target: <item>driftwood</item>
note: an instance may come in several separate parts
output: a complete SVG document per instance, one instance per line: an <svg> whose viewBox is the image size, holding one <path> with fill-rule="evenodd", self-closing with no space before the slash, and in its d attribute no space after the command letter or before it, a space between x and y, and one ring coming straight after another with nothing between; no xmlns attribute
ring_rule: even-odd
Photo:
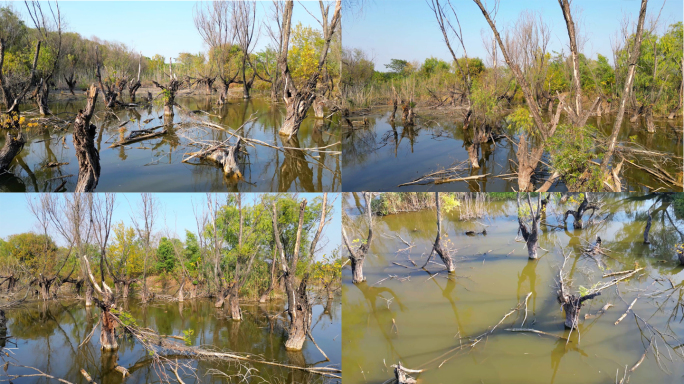
<svg viewBox="0 0 684 384"><path fill-rule="evenodd" d="M198 152L191 153L189 157L181 161L185 163L194 158L210 160L218 164L222 167L224 174L228 177L242 178L242 173L240 169L238 156L242 146L243 140L239 137L237 143L233 146L227 145L226 142L221 142L210 146Z"/></svg>
<svg viewBox="0 0 684 384"><path fill-rule="evenodd" d="M125 145L154 138L165 134L168 132L166 128L159 132L155 132L155 130L166 126L161 125L155 127L146 129L131 131L128 137L121 141L113 144L109 147L112 148L119 147Z"/></svg>

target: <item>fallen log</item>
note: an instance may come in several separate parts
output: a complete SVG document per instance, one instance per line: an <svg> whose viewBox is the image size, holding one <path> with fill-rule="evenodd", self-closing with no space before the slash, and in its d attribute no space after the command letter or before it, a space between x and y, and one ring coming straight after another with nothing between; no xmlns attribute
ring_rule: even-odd
<svg viewBox="0 0 684 384"><path fill-rule="evenodd" d="M239 165L238 155L242 145L243 141L240 137L234 146L229 146L222 143L216 144L198 152L192 153L191 156L183 160L184 163L188 162L190 159L195 158L210 160L220 165L227 177L242 178L242 174Z"/></svg>
<svg viewBox="0 0 684 384"><path fill-rule="evenodd" d="M133 143L146 140L164 135L169 131L165 128L161 131L155 132L156 129L164 127L164 125L160 125L152 128L132 131L131 132L128 137L121 141L112 144L109 148L114 148Z"/></svg>

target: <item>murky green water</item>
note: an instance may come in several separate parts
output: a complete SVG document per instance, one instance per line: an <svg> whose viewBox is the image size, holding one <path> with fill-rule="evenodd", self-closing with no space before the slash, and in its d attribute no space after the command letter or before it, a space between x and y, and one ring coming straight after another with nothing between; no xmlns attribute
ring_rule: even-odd
<svg viewBox="0 0 684 384"><path fill-rule="evenodd" d="M524 243L515 241L518 229L515 201L490 203L486 218L463 222L453 213L443 219L443 229L457 252L453 255L457 265L456 276L448 277L442 264L428 263L427 271L419 269L430 250L436 234L435 211L424 211L377 218L375 239L364 269L367 282L357 285L351 284L351 271L346 267L343 276L343 364L346 383L382 383L394 375L389 366L398 362L411 369L427 369L415 375L421 383L614 383L617 372L623 377L625 366L632 367L640 358L649 342L650 333L630 314L618 325L613 325L636 296L641 296L632 309L657 329L677 336L680 341L670 340L680 353L684 339L683 303L684 269L675 262L673 247L683 241L664 213L665 209L676 222L671 204L656 203L649 245L642 244L646 210L656 201L652 198L635 198L623 194L604 197L603 221L583 230L557 229L542 225L543 234L540 239L539 261L528 261ZM448 352L491 328L530 293L526 326L566 338L569 333L563 324L565 318L556 299L555 284L562 256L557 244L572 255L564 269L572 279L575 293L580 285L588 287L597 281L609 281L591 258L580 257L582 249L599 235L610 252L602 259L611 271L631 270L636 265L645 268L636 277L619 284L620 300L614 286L605 290L602 295L584 303L579 327L581 339L573 332L570 343L550 337L507 332L502 329L520 326L523 314L513 314L491 335L471 350ZM657 339L662 365L669 373L661 370L650 352L639 368L632 373L630 383L681 383L684 376L684 362ZM547 224L557 225L560 212L577 207L578 203L560 205L554 200L548 205ZM594 314L607 302L615 305L598 318L584 319L584 314ZM481 231L486 224L487 236L465 236L467 230ZM416 244L410 251L396 252L407 247L396 235ZM664 290L664 294L650 297L646 294ZM409 258L419 266L414 268Z"/></svg>
<svg viewBox="0 0 684 384"><path fill-rule="evenodd" d="M126 136L131 130L156 127L163 124L163 107L156 105L145 108L116 110L116 117L104 113L102 103L97 104L94 124L98 127L96 145L100 153L101 173L97 191L102 192L146 191L183 192L215 191L248 192L319 192L340 190L341 177L339 155L312 152L312 157L297 150L278 151L264 146L246 147L249 155L245 160L244 181L237 182L225 178L220 168L209 162L198 164L182 163L184 154L199 151L197 147L190 145L192 141L208 140L223 141L231 136L224 131L192 125L193 120L177 108L174 121L191 123L172 129L167 135L117 148L109 148L119 137L119 125L128 120ZM179 97L175 100L186 110L202 110L215 116L198 113L196 117L236 129L253 116L257 120L246 125L241 135L282 147L309 148L329 145L339 142L339 131L336 124L307 116L297 137L287 142L277 133L284 115L284 107L261 99L235 100L220 108L215 106L215 100L208 97ZM64 131L31 129L26 132L27 142L24 149L11 166L11 175L0 176L0 190L16 192L52 192L66 180L66 185L59 191L74 191L78 176L78 165L74 150L71 127ZM50 106L52 112L72 122L75 113L86 105L83 97L53 102ZM51 163L70 163L52 169L44 166ZM340 151L340 144L326 149L330 151ZM4 133L0 139L0 146L4 145Z"/></svg>
<svg viewBox="0 0 684 384"><path fill-rule="evenodd" d="M131 339L119 338L119 351L113 355L101 352L99 341L99 326L90 342L78 347L99 319L100 310L96 308L85 308L82 301L36 301L18 308L6 310L8 320L8 335L14 336L2 346L16 363L34 367L54 376L76 383L86 383L79 371L83 367L97 383L123 383L121 374L113 370L117 364L127 368L131 374L124 382L131 384L160 382L157 368L153 365L143 348ZM282 320L269 322L267 314L272 316L284 310L284 303L261 304L241 304L245 320L236 322L221 316L223 311L215 309L212 302L206 299L189 300L183 303L157 302L144 306L133 300L118 303L126 310L130 312L140 326L148 327L164 334L181 335L184 330L193 330L192 345L212 346L225 351L244 352L260 356L267 360L299 366L324 366L340 364L341 303L339 297L333 301L314 304L312 320L314 338L332 361L326 363L320 353L310 341L305 342L303 351L289 352L283 347L287 336ZM320 376L301 371L253 363L255 369L246 379L251 383L276 383L339 382L339 380L324 381ZM185 383L208 382L233 382L206 373L212 368L233 375L241 371L235 363L184 360L178 362L189 362L197 376L181 375ZM20 378L14 383L38 383L46 380L37 378ZM29 370L11 367L8 373L29 373ZM175 381L173 373L166 369L166 373Z"/></svg>
<svg viewBox="0 0 684 384"><path fill-rule="evenodd" d="M404 127L399 119L393 125L388 122L389 113L370 115L368 128L343 131L343 155L344 191L454 191L497 192L518 190L517 181L511 173L515 172L517 162L516 147L504 138L482 145L479 157L480 168L467 170L461 177L491 174L481 179L441 184L398 186L432 172L447 168L468 159L466 143L471 143L472 130L464 131L461 123L454 123L455 118L429 117L418 119L415 127ZM683 152L682 131L682 120L656 120L657 133L649 134L642 123L630 123L628 118L624 121L618 141L630 142L630 137L647 150L671 153L681 157ZM664 191L682 190L671 185L661 183L647 172L625 163L623 174L623 188L627 191L645 192L662 187ZM611 133L614 116L591 117L587 123L596 127L607 137ZM668 164L664 169L672 176L682 173L680 161L676 160ZM555 183L551 191L565 191L566 187L561 183ZM542 175L535 183L538 188L545 180L546 176Z"/></svg>

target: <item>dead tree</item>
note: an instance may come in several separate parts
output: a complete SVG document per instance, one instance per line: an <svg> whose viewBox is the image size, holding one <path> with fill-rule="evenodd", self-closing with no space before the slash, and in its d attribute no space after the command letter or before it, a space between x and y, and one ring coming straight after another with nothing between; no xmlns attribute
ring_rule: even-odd
<svg viewBox="0 0 684 384"><path fill-rule="evenodd" d="M565 21L570 43L571 58L572 66L572 84L574 91L574 105L571 103L566 104L566 110L571 121L574 127L584 127L589 116L598 105L601 97L596 98L590 109L583 111L582 106L582 92L580 80L580 74L579 51L577 42L576 31L570 8L570 0L559 0L559 4L562 10Z"/></svg>
<svg viewBox="0 0 684 384"><path fill-rule="evenodd" d="M116 338L116 328L117 322L110 310L116 307L115 296L111 289L106 284L103 280L101 283L102 289L92 274L87 257L84 254L83 258L87 271L88 277L96 292L100 294L101 300L95 299L96 304L101 310L101 330L100 339L101 349L107 351L114 351L118 349L118 344Z"/></svg>
<svg viewBox="0 0 684 384"><path fill-rule="evenodd" d="M101 64L99 58L99 50L96 46L96 75L101 92L102 92L105 105L107 109L113 109L122 104L117 100L118 94L117 90L110 80L103 82L101 74Z"/></svg>
<svg viewBox="0 0 684 384"><path fill-rule="evenodd" d="M511 70L523 92L525 98L531 115L539 142L536 147L528 148L528 132L522 132L519 139L517 152L518 166L518 186L519 192L530 192L534 190L534 186L531 179L544 154L547 141L553 136L557 128L564 103L564 96L559 97L560 101L555 114L549 123L544 123L541 112L534 93L527 78L523 73L520 67L508 51L507 47L500 35L494 22L480 0L474 0L480 9L491 28L501 51L508 66Z"/></svg>
<svg viewBox="0 0 684 384"><path fill-rule="evenodd" d="M141 87L140 77L141 71L141 65L142 55L140 52L139 57L139 61L138 72L137 76L136 81L130 81L128 84L128 89L130 97L132 102L136 102L136 94L137 90Z"/></svg>
<svg viewBox="0 0 684 384"><path fill-rule="evenodd" d="M588 197L588 193L584 193L584 197L577 210L570 210L566 211L563 218L564 225L567 229L567 219L569 215L572 215L574 219L573 227L576 229L583 229L583 216L587 211L591 210L593 212L589 218L590 222L594 215L596 210L600 208L597 204L589 202Z"/></svg>
<svg viewBox="0 0 684 384"><path fill-rule="evenodd" d="M138 218L133 219L134 225L139 238L143 241L144 251L141 302L144 304L148 302L152 296L148 291L147 284L147 269L149 256L151 252L151 247L152 233L156 220L158 205L157 200L152 194L146 193L142 193L140 202L138 208Z"/></svg>
<svg viewBox="0 0 684 384"><path fill-rule="evenodd" d="M348 238L344 225L342 227L342 233L345 244L349 252L349 257L351 264L353 276L353 283L356 284L363 282L366 280L363 274L363 266L365 258L371 247L373 236L372 223L373 225L371 205L372 197L372 192L363 192L365 203L365 213L368 229L368 234L365 241L361 241L361 243L358 247L354 247Z"/></svg>
<svg viewBox="0 0 684 384"><path fill-rule="evenodd" d="M284 83L284 92L283 96L286 106L286 115L279 132L280 135L289 137L296 136L302 122L306 116L316 96L316 90L319 77L325 64L332 37L340 21L341 7L341 0L336 0L335 9L331 20L327 28L324 32L325 40L321 51L317 68L305 83L298 88L295 84L290 72L288 64L288 56L292 19L292 13L294 2L289 0L286 4L283 14L283 42L278 64ZM323 17L327 17L326 12L323 12Z"/></svg>
<svg viewBox="0 0 684 384"><path fill-rule="evenodd" d="M40 80L35 91L36 96L35 100L41 115L47 115L51 114L48 105L49 92L53 77L56 72L60 60L62 44L62 20L58 2L56 0L54 10L51 3L47 3L56 31L49 30L48 19L46 13L44 13L40 2L33 0L30 4L26 2L27 9L30 17L41 40L46 44L53 40L52 45L55 52L52 62L47 67L47 71L40 75Z"/></svg>
<svg viewBox="0 0 684 384"><path fill-rule="evenodd" d="M238 247L238 253L236 257L236 263L233 283L228 291L228 299L231 319L238 321L242 320L242 316L239 304L239 291L244 285L251 271L255 257L259 249L258 245L248 260L244 269L241 269L240 261L243 244L243 234L244 218L242 204L242 196L239 192L236 197L238 206L239 218Z"/></svg>
<svg viewBox="0 0 684 384"><path fill-rule="evenodd" d="M605 178L608 185L613 192L621 192L621 185L618 173L619 169L614 169L608 174L608 166L612 159L620 130L624 116L627 101L631 93L632 84L635 77L636 66L639 59L643 33L643 26L645 18L647 6L647 0L642 0L638 20L636 33L632 49L629 52L627 77L623 89L614 125L608 142L607 149L601 164L601 171Z"/></svg>
<svg viewBox="0 0 684 384"><path fill-rule="evenodd" d="M93 192L98 184L100 173L100 157L94 141L97 127L90 123L95 107L98 94L98 89L93 83L87 92L87 104L85 110L79 110L74 123L73 139L75 150L79 165L79 174L75 192Z"/></svg>
<svg viewBox="0 0 684 384"><path fill-rule="evenodd" d="M425 263L422 267L423 269L428 264L433 254L436 252L441 259L449 273L455 272L455 266L449 252L448 248L443 245L441 239L441 205L440 201L439 192L435 192L436 205L437 217L437 235L431 252L428 258Z"/></svg>
<svg viewBox="0 0 684 384"><path fill-rule="evenodd" d="M463 130L468 128L473 111L471 98L472 80L470 74L469 61L459 18L450 0L446 0L446 3L451 10L455 20L455 24L450 20L439 0L431 0L428 4L434 14L443 36L445 42L452 56L463 83L463 97L466 104L466 109L463 114ZM463 50L464 66L462 66L451 45L448 31L454 34L459 42ZM478 166L473 168L479 168L479 164Z"/></svg>
<svg viewBox="0 0 684 384"><path fill-rule="evenodd" d="M541 197L541 193L538 194L537 199L536 210L532 205L529 192L527 198L531 221L528 226L525 220L520 201L520 194L517 195L518 218L519 230L525 240L528 251L528 259L538 259L537 251L539 235L540 232L539 225L541 218L542 208Z"/></svg>
<svg viewBox="0 0 684 384"><path fill-rule="evenodd" d="M254 37L255 28L257 23L256 18L256 2L247 0L233 3L233 18L235 25L237 44L240 48L242 54L241 63L241 67L243 90L243 99L250 99L250 91L256 76L256 69L252 67L252 74L251 79L247 79L247 68L252 66L249 56L256 41Z"/></svg>
<svg viewBox="0 0 684 384"><path fill-rule="evenodd" d="M164 106L164 116L172 117L174 114L173 106L176 105L175 100L175 96L177 92L182 86L183 82L176 79L174 75L170 73L170 79L168 85L162 85L155 81L152 81L154 85L162 90Z"/></svg>
<svg viewBox="0 0 684 384"><path fill-rule="evenodd" d="M215 60L215 64L218 70L218 76L223 86L222 90L217 101L218 106L225 104L230 85L234 82L241 71L236 71L234 75L231 75L231 65L233 53L231 50L236 34L236 26L234 16L235 2L219 1L212 1L205 4L198 3L194 10L194 21L196 28L205 42L210 48L213 54L209 56Z"/></svg>
<svg viewBox="0 0 684 384"><path fill-rule="evenodd" d="M278 215L276 202L273 202L273 210L272 221L275 241L281 258L280 263L285 282L288 301L288 312L290 320L288 331L288 338L285 344L286 350L301 350L307 336L311 337L312 304L308 300L307 287L309 273L305 274L297 289L296 284L296 273L300 250L307 201L304 198L300 204L297 232L293 252L287 259L278 228ZM323 229L326 223L327 205L327 192L323 197L319 225L310 244L308 257L313 258Z"/></svg>
<svg viewBox="0 0 684 384"><path fill-rule="evenodd" d="M563 269L568 257L563 253L564 261L559 270L558 281L557 299L564 311L566 316L564 324L567 329L574 329L578 327L580 311L582 306L585 301L589 300L601 295L600 290L593 291L583 296L576 294L571 294L569 291L568 282L566 281L567 277L563 275Z"/></svg>
<svg viewBox="0 0 684 384"><path fill-rule="evenodd" d="M74 72L72 70L68 77L67 77L66 73L63 77L67 85L69 90L72 95L75 95L74 90L75 87L78 79L75 76Z"/></svg>
<svg viewBox="0 0 684 384"><path fill-rule="evenodd" d="M680 244L676 249L675 251L680 264L683 265L684 265L684 244Z"/></svg>

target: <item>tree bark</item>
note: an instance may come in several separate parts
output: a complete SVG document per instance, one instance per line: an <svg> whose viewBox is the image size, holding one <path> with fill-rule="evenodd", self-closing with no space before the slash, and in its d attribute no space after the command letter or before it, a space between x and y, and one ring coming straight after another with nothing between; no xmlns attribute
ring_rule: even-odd
<svg viewBox="0 0 684 384"><path fill-rule="evenodd" d="M16 156L20 153L24 146L25 140L22 132L15 133L8 131L5 138L5 142L3 146L0 150L0 172L8 171L10 165Z"/></svg>
<svg viewBox="0 0 684 384"><path fill-rule="evenodd" d="M49 86L46 80L41 78L40 82L37 89L36 100L37 105L39 109L39 113L44 116L51 114L51 112L48 106L49 90Z"/></svg>
<svg viewBox="0 0 684 384"><path fill-rule="evenodd" d="M86 283L85 302L86 307L94 305L93 304L93 299L94 289L91 283Z"/></svg>
<svg viewBox="0 0 684 384"><path fill-rule="evenodd" d="M601 171L605 174L613 155L624 116L625 109L627 100L631 92L630 91L634 80L636 67L640 53L643 31L643 27L646 14L647 4L647 0L642 0L638 21L634 45L629 55L629 66L626 80L612 132L608 143L608 147L603 159L601 166ZM620 192L614 185L613 192Z"/></svg>
<svg viewBox="0 0 684 384"><path fill-rule="evenodd" d="M288 338L285 344L286 350L301 350L307 335L310 331L312 315L312 309L308 299L307 288L308 273L302 280L298 289L294 292L294 287L288 286L288 292L292 292L296 294L296 303L295 307L289 310L290 314L290 324L288 330ZM291 282L287 285L292 285L292 280Z"/></svg>
<svg viewBox="0 0 684 384"><path fill-rule="evenodd" d="M97 87L93 83L87 92L88 101L85 110L80 110L75 120L74 125L73 141L79 165L79 175L76 187L75 192L93 192L98 184L100 173L100 157L94 141L96 133L96 126L90 123L94 111L98 93Z"/></svg>
<svg viewBox="0 0 684 384"><path fill-rule="evenodd" d="M455 267L453 261L450 256L447 249L442 245L441 238L441 206L440 201L439 192L435 192L436 205L437 215L437 235L433 247L433 251L437 253L446 267L448 272L451 273L455 272Z"/></svg>
<svg viewBox="0 0 684 384"><path fill-rule="evenodd" d="M101 332L100 337L101 349L107 351L113 351L118 349L118 344L116 338L116 322L113 317L108 308L107 309L103 308L101 315Z"/></svg>
<svg viewBox="0 0 684 384"><path fill-rule="evenodd" d="M372 194L368 192L363 193L366 205L365 212L368 228L368 234L365 242L362 243L359 247L355 249L348 239L344 225L342 228L342 233L344 242L349 252L349 258L351 262L353 277L353 283L356 284L366 281L363 275L363 264L366 256L370 249L373 238L371 202L372 198Z"/></svg>
<svg viewBox="0 0 684 384"><path fill-rule="evenodd" d="M228 297L230 312L230 316L232 320L237 321L241 321L242 319L241 310L239 304L239 297L237 292L232 292L232 290Z"/></svg>
<svg viewBox="0 0 684 384"><path fill-rule="evenodd" d="M318 79L325 64L332 36L340 20L341 6L341 0L337 0L334 13L331 21L328 26L329 30L324 31L325 37L324 45L321 50L318 66L316 70L302 87L299 91L295 85L288 66L288 61L289 41L291 32L293 1L287 1L283 14L283 44L278 65L284 81L284 99L286 106L286 116L282 125L279 131L280 135L291 137L297 135L299 128L316 96L315 93Z"/></svg>

